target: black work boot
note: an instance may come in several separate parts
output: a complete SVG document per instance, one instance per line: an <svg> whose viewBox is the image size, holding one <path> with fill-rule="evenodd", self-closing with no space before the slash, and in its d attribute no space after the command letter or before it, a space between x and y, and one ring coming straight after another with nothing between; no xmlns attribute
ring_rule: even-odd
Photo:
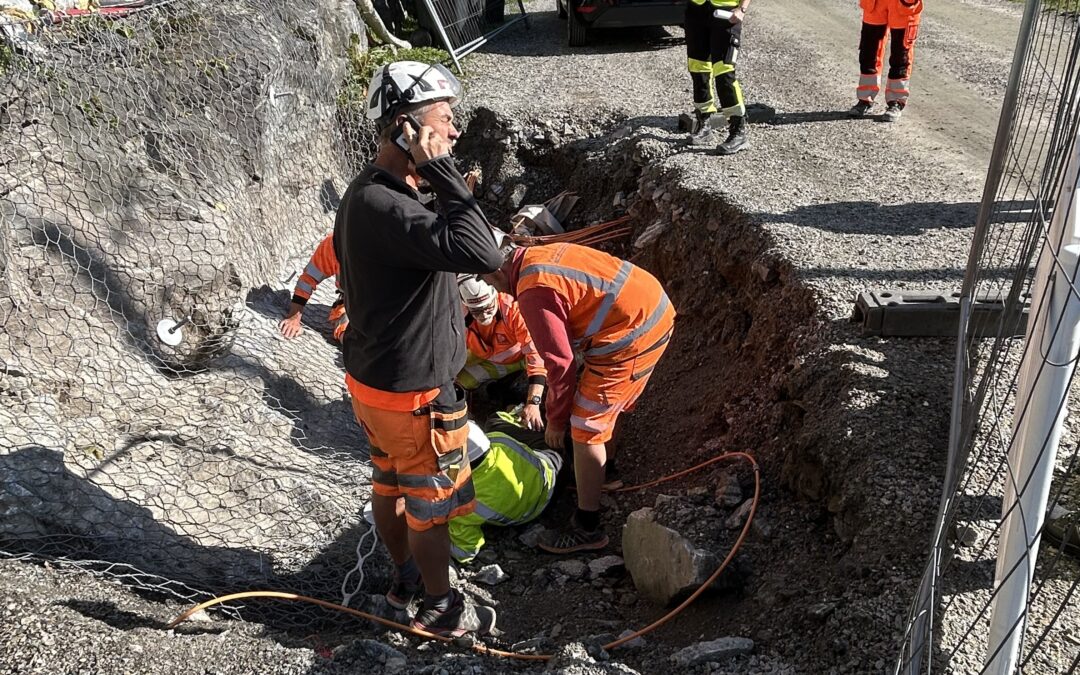
<svg viewBox="0 0 1080 675"><path fill-rule="evenodd" d="M744 117L740 116L731 118L729 125L729 134L727 139L717 147L717 154L722 156L731 155L750 147L747 124Z"/></svg>
<svg viewBox="0 0 1080 675"><path fill-rule="evenodd" d="M848 110L847 115L850 118L861 118L866 116L872 108L872 103L869 101L860 99L852 108Z"/></svg>

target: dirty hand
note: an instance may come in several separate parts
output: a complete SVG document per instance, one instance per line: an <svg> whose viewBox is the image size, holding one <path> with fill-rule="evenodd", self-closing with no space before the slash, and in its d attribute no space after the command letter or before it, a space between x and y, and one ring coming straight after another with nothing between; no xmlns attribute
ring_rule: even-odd
<svg viewBox="0 0 1080 675"><path fill-rule="evenodd" d="M745 15L745 11L740 7L736 7L732 12L732 16L730 20L731 25L742 23L744 19Z"/></svg>
<svg viewBox="0 0 1080 675"><path fill-rule="evenodd" d="M527 429L537 431L544 429L544 423L541 416L539 405L533 404L526 404L523 409L521 415L521 420Z"/></svg>
<svg viewBox="0 0 1080 675"><path fill-rule="evenodd" d="M410 147L410 153L415 164L419 165L440 156L450 154L452 147L451 142L440 135L430 126L422 126L418 131L414 130L411 124L406 122L403 128L403 134Z"/></svg>
<svg viewBox="0 0 1080 675"><path fill-rule="evenodd" d="M550 448L559 450L565 448L565 428L557 428L550 424L546 427L545 436L545 442Z"/></svg>
<svg viewBox="0 0 1080 675"><path fill-rule="evenodd" d="M300 313L284 319L279 323L279 329L281 333L285 338L290 339L297 337L302 332L301 319Z"/></svg>

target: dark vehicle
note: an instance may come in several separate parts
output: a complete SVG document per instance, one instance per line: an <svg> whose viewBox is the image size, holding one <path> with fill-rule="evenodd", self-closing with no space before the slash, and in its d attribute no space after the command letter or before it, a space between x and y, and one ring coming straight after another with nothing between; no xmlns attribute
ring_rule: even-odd
<svg viewBox="0 0 1080 675"><path fill-rule="evenodd" d="M685 0L557 0L558 13L559 17L568 20L568 45L573 46L584 46L588 41L590 31L594 28L616 28L679 25L684 23Z"/></svg>

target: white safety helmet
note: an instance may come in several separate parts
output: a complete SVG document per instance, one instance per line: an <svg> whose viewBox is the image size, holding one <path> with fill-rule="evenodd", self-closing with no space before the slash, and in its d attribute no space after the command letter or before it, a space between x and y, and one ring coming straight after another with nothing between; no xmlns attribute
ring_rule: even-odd
<svg viewBox="0 0 1080 675"><path fill-rule="evenodd" d="M378 68L375 72L368 87L367 118L378 123L380 127L386 127L401 108L414 104L444 100L453 106L459 101L462 91L460 81L442 64L428 64L412 61L397 61Z"/></svg>
<svg viewBox="0 0 1080 675"><path fill-rule="evenodd" d="M468 429L467 450L470 463L474 462L485 455L490 448L491 442L478 424L471 420L467 422Z"/></svg>
<svg viewBox="0 0 1080 675"><path fill-rule="evenodd" d="M458 284L459 292L462 302L466 308L481 325L489 325L494 319L498 310L498 293L495 288L478 277L471 275L460 278Z"/></svg>

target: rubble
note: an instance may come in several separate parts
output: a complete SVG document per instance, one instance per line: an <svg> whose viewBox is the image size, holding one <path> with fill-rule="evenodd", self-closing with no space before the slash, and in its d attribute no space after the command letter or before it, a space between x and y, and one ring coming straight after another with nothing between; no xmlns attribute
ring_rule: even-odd
<svg viewBox="0 0 1080 675"><path fill-rule="evenodd" d="M750 654L754 648L754 643L750 638L734 637L726 637L718 639L699 643L685 648L672 655L671 660L680 666L687 667L705 663L721 661L735 657Z"/></svg>
<svg viewBox="0 0 1080 675"><path fill-rule="evenodd" d="M575 580L584 578L589 570L589 567L583 562L579 560L562 560L552 564L552 569L563 575Z"/></svg>
<svg viewBox="0 0 1080 675"><path fill-rule="evenodd" d="M496 564L489 564L477 571L473 578L473 581L487 585L496 585L509 580L510 576L504 572L500 566Z"/></svg>
<svg viewBox="0 0 1080 675"><path fill-rule="evenodd" d="M611 555L598 558L593 560L588 563L588 570L590 579L619 575L625 571L625 564L623 559L618 556Z"/></svg>

